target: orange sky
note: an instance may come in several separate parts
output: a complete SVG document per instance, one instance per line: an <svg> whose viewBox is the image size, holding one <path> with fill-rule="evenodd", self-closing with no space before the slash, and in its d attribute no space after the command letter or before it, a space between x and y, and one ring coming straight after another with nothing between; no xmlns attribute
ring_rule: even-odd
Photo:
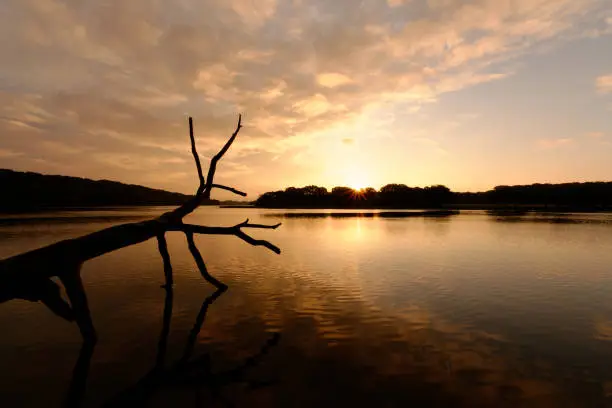
<svg viewBox="0 0 612 408"><path fill-rule="evenodd" d="M481 190L504 184L612 179L612 3L608 0L389 0L385 1L265 0L110 0L106 1L4 0L0 6L0 167L56 174L109 179L184 192L192 192L198 181L188 145L187 114L194 117L200 152L205 158L214 153L233 130L238 111L243 113L245 127L218 169L218 181L250 192L250 199L267 190L311 184L379 187L392 182L420 186L443 183L454 190Z"/></svg>

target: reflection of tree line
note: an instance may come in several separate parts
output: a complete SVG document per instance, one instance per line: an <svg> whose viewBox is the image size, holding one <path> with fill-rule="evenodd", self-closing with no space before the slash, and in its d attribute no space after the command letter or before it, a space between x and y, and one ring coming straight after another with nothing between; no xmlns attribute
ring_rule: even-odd
<svg viewBox="0 0 612 408"><path fill-rule="evenodd" d="M379 190L372 188L357 190L346 187L334 187L330 192L326 188L312 185L300 188L290 187L284 190L264 193L256 201L256 206L271 208L435 208L453 206L512 206L546 208L569 208L591 210L612 209L612 182L589 182L587 183L539 184L515 186L498 186L491 190L483 192L454 192L442 185L426 187L412 187L402 184L387 184Z"/></svg>

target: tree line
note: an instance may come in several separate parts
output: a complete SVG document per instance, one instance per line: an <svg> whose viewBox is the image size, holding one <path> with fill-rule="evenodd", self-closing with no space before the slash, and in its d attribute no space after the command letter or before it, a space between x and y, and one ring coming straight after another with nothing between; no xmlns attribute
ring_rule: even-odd
<svg viewBox="0 0 612 408"><path fill-rule="evenodd" d="M593 210L612 209L612 182L586 182L584 183L538 184L510 186L498 186L491 190L483 192L454 192L444 185L437 185L426 187L412 187L402 184L388 184L379 189L369 188L357 190L347 187L333 187L330 192L324 187L312 185L299 188L291 187L282 190L263 193L255 202L256 207L271 208L419 208L511 206L547 208L563 208Z"/></svg>
<svg viewBox="0 0 612 408"><path fill-rule="evenodd" d="M188 200L191 196L146 187L105 180L93 180L81 178L55 175L46 175L30 172L21 172L5 169L0 169L0 185L2 189L2 200L0 200L0 212L18 212L57 208L120 206L151 205L179 205ZM209 204L217 204L212 199Z"/></svg>

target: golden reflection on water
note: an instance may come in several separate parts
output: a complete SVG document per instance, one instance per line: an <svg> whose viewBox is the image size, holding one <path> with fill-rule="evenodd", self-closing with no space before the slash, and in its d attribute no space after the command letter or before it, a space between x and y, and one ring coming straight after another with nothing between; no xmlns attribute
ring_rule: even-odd
<svg viewBox="0 0 612 408"><path fill-rule="evenodd" d="M330 381L326 378L304 384L302 375L311 371L330 370L357 386L363 386L374 378L386 391L388 400L407 400L402 387L430 390L435 389L440 400L470 405L497 406L501 403L536 403L541 406L581 406L579 400L573 401L575 405L569 405L561 384L550 378L552 368L541 362L522 362L517 359L520 351L512 349L501 336L451 324L425 310L414 307L392 316L382 315L380 310L371 310L357 303L347 307L343 305L343 316L336 315L338 297L322 297L316 294L305 294L297 299L293 313L286 314L282 323L283 340L289 339L291 346L280 346L278 352L283 363L275 367L285 374L285 387L289 382L291 391L309 395L320 402L326 400L324 393L331 391L318 381ZM260 300L248 308L261 318L264 326L276 326L282 318L277 314L269 314L270 306ZM424 400L431 396L413 395Z"/></svg>

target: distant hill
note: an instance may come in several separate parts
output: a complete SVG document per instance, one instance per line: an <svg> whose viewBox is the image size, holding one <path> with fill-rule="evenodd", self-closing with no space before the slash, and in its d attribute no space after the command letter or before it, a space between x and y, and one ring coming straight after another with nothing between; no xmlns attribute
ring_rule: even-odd
<svg viewBox="0 0 612 408"><path fill-rule="evenodd" d="M95 180L73 177L54 175L46 175L30 172L21 172L5 169L0 169L0 212L17 212L56 208L87 207L118 206L175 205L181 204L191 196L137 185L131 185L113 181L103 180ZM208 204L218 204L214 199Z"/></svg>

